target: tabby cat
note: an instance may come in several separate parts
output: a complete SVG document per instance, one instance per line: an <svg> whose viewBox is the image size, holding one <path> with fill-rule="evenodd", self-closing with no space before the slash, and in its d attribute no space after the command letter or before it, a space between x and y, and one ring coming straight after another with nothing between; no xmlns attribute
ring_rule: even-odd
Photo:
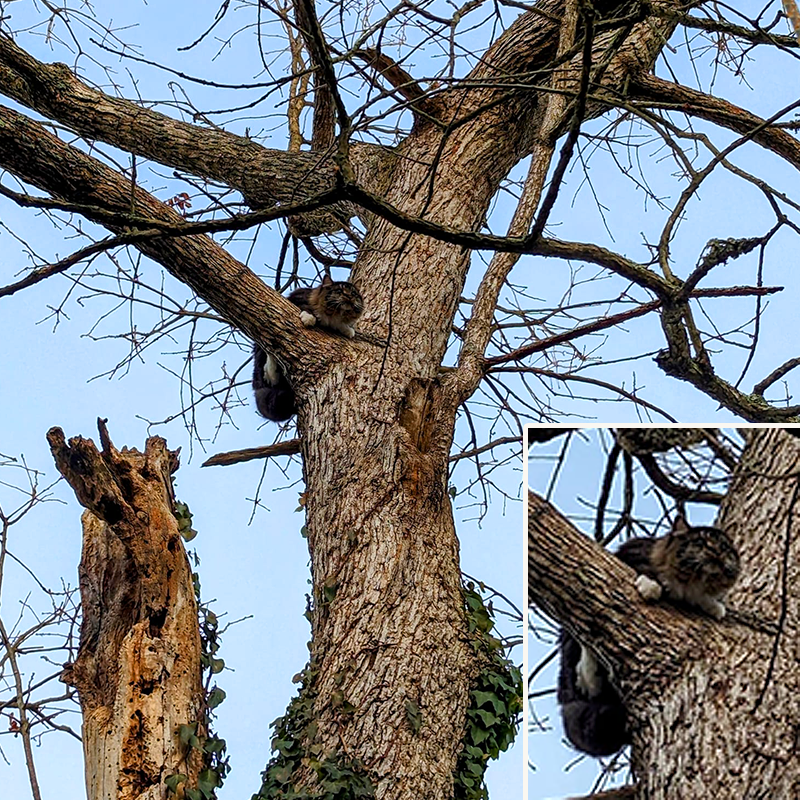
<svg viewBox="0 0 800 800"><path fill-rule="evenodd" d="M355 331L352 325L363 312L363 299L355 284L344 281L333 281L327 274L319 286L312 288L299 288L290 293L287 299L301 309L300 316L304 326L311 327L318 323L323 327L340 332L349 338L355 337Z"/></svg>
<svg viewBox="0 0 800 800"><path fill-rule="evenodd" d="M355 331L352 325L363 312L363 300L359 291L354 284L344 281L333 281L327 274L319 286L312 288L299 288L290 293L287 299L300 309L301 322L308 328L316 324L341 333L349 338L354 338ZM277 361L272 354L255 345L253 358L254 366L252 383L257 408L260 414L271 421L280 422L287 420L296 413L295 394Z"/></svg>
<svg viewBox="0 0 800 800"><path fill-rule="evenodd" d="M637 572L636 588L647 602L665 597L698 608L718 620L725 616L724 595L737 579L740 569L739 556L730 538L719 528L708 526L691 526L679 515L667 536L634 538L623 543L615 555ZM582 645L565 630L560 635L560 665L557 691L566 737L576 749L594 756L611 755L630 742L624 705L605 668L588 648Z"/></svg>
<svg viewBox="0 0 800 800"><path fill-rule="evenodd" d="M636 583L637 590L646 601L659 600L664 593L671 600L686 603L703 611L718 620L724 618L726 611L723 598L736 580L740 571L739 555L733 543L726 533L719 528L708 526L689 526L683 517L677 516L670 533L663 537L630 539L619 548L616 555L639 573Z"/></svg>

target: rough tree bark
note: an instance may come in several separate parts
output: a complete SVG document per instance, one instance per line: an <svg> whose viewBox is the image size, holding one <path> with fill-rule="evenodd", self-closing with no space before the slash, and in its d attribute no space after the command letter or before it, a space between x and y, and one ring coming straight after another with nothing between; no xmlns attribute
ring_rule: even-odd
<svg viewBox="0 0 800 800"><path fill-rule="evenodd" d="M53 427L47 436L56 464L83 506L83 548L79 572L83 615L78 656L63 672L62 680L78 689L83 719L83 739L88 800L161 800L165 795L164 778L180 772L193 787L203 762L197 750L190 750L179 740L178 728L201 720L204 696L201 681L200 646L197 609L190 568L174 514L171 474L178 468L177 454L168 450L161 437L148 438L144 452L113 447L102 419L100 423L101 453L91 440L75 437L66 442L62 429Z"/></svg>
<svg viewBox="0 0 800 800"><path fill-rule="evenodd" d="M800 796L800 754L797 721L800 716L800 671L796 655L800 640L800 606L795 590L800 568L800 450L797 441L779 429L743 430L747 443L716 522L733 536L742 558L742 574L728 599L729 614L722 623L664 605L646 606L633 587L634 573L578 531L550 505L530 492L528 511L529 601L562 622L574 635L593 645L603 662L613 670L629 710L633 735L632 764L640 799L661 800L678 797L789 800Z"/></svg>

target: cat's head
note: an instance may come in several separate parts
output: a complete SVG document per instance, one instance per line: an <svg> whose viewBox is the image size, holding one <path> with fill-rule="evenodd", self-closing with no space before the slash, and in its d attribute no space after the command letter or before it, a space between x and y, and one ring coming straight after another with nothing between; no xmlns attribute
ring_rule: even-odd
<svg viewBox="0 0 800 800"><path fill-rule="evenodd" d="M740 558L735 546L730 538L722 529L711 526L690 526L683 517L678 516L668 537L670 541L669 549L673 550L676 570L682 581L701 582L705 590L710 596L720 596L733 585L740 573Z"/></svg>
<svg viewBox="0 0 800 800"><path fill-rule="evenodd" d="M316 289L316 302L322 306L322 310L328 317L338 319L345 323L353 323L363 312L363 299L357 287L352 283L345 281L333 281L327 274L323 279L321 286Z"/></svg>

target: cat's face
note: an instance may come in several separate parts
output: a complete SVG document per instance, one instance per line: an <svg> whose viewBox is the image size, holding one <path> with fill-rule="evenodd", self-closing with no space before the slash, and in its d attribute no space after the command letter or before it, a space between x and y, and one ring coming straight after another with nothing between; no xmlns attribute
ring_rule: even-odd
<svg viewBox="0 0 800 800"><path fill-rule="evenodd" d="M324 282L318 290L316 298L317 303L322 306L321 310L327 317L340 320L345 323L350 323L356 320L363 311L363 300L361 294L354 284L343 281L331 282Z"/></svg>
<svg viewBox="0 0 800 800"><path fill-rule="evenodd" d="M720 596L735 583L740 571L740 559L734 544L725 532L718 528L708 526L690 527L684 524L677 525L669 535L666 548L674 576L681 582L685 584L693 583L702 585L709 596Z"/></svg>

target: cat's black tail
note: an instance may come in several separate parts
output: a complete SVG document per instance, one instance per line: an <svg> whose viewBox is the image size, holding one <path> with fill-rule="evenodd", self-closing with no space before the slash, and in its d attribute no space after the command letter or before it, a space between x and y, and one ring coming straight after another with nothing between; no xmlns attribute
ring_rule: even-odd
<svg viewBox="0 0 800 800"><path fill-rule="evenodd" d="M265 418L275 422L284 422L296 414L295 394L291 386L272 357L256 344L253 357L254 365L252 383L258 412Z"/></svg>
<svg viewBox="0 0 800 800"><path fill-rule="evenodd" d="M577 700L561 706L562 718L566 737L576 749L595 757L612 755L629 743L625 711L621 702L609 704L592 700Z"/></svg>
<svg viewBox="0 0 800 800"><path fill-rule="evenodd" d="M598 663L594 695L590 697L578 677L578 666L582 656L582 645L563 629L560 636L560 666L558 678L557 698L560 705L565 734L567 738L576 749L593 756L605 756L614 754L630 742L624 705L617 691L610 681L606 670Z"/></svg>

